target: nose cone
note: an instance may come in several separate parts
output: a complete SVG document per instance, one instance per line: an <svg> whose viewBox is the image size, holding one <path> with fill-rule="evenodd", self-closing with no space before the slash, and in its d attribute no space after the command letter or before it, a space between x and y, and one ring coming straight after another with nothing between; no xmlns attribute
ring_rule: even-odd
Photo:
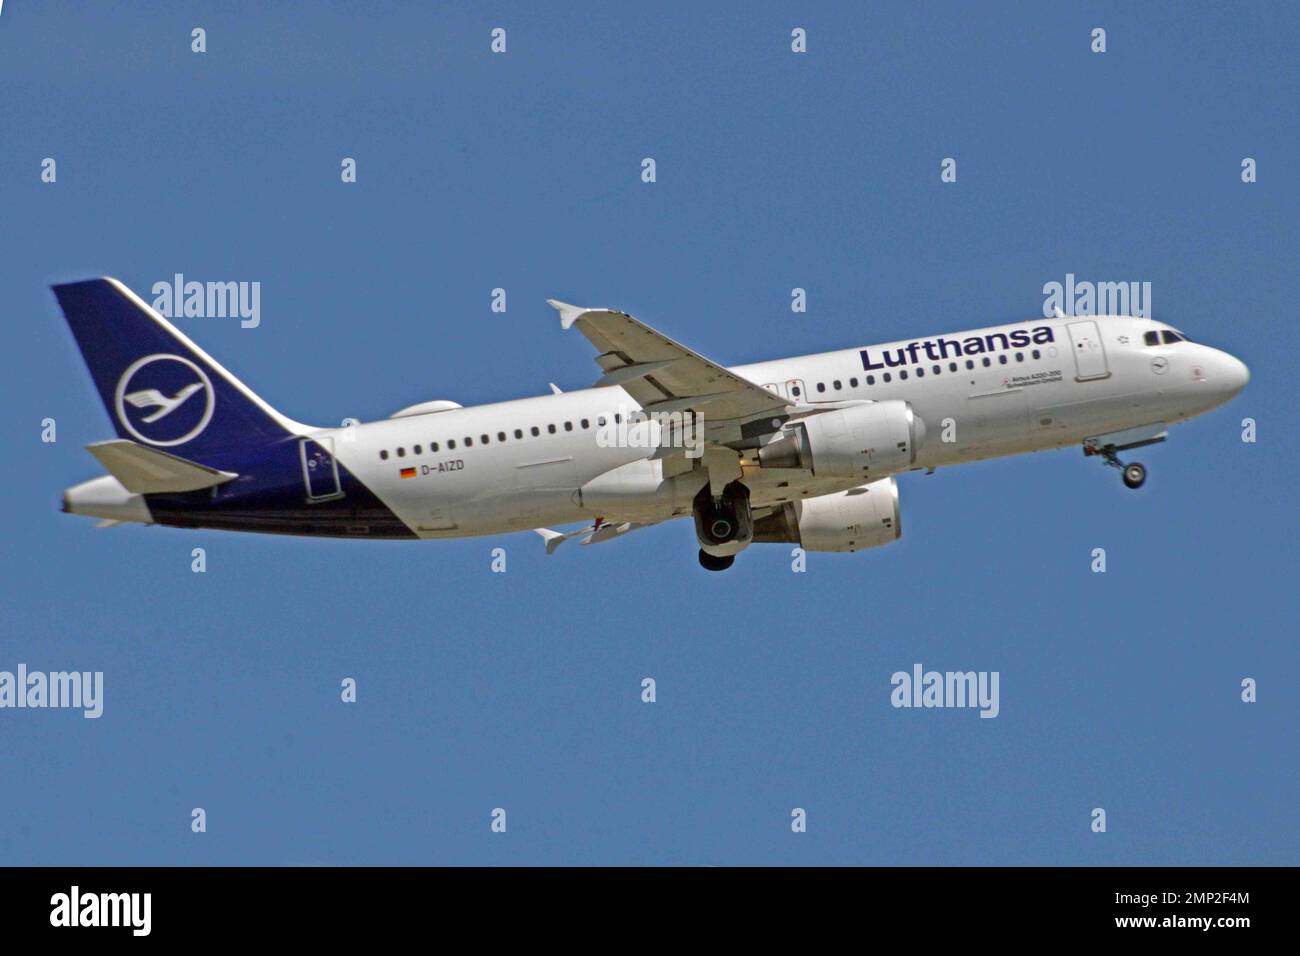
<svg viewBox="0 0 1300 956"><path fill-rule="evenodd" d="M1244 389L1250 378L1249 368L1239 359L1225 352L1219 352L1215 366L1216 385L1224 391L1225 400L1234 396Z"/></svg>

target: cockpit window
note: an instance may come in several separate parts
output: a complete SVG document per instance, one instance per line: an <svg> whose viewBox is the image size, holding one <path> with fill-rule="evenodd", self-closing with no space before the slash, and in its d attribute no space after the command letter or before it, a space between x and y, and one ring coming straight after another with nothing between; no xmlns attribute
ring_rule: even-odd
<svg viewBox="0 0 1300 956"><path fill-rule="evenodd" d="M1156 331L1149 331L1144 333L1143 340L1146 346L1154 346L1162 344L1166 345L1188 341L1184 335L1176 330L1163 329Z"/></svg>

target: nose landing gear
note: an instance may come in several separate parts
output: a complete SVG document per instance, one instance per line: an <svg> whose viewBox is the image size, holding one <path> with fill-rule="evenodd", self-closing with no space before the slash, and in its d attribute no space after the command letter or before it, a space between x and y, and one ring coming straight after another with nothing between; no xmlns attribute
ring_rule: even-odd
<svg viewBox="0 0 1300 956"><path fill-rule="evenodd" d="M1084 456L1100 456L1106 465L1120 469L1124 486L1137 490L1144 485L1147 475L1145 466L1136 462L1126 464L1119 459L1118 452L1163 442L1167 436L1167 428L1162 422L1086 439L1083 444Z"/></svg>

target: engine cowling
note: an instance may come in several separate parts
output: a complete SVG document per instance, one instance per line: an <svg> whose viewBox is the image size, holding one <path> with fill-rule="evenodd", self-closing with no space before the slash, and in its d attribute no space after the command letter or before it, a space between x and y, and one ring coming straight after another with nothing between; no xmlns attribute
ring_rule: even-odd
<svg viewBox="0 0 1300 956"><path fill-rule="evenodd" d="M760 466L770 468L798 468L809 471L817 477L871 479L905 470L913 465L926 433L924 422L906 401L888 400L825 411L811 416L789 429L784 437L760 449L757 456Z"/></svg>
<svg viewBox="0 0 1300 956"><path fill-rule="evenodd" d="M754 521L754 542L799 544L805 551L832 552L852 552L891 543L901 537L901 514L896 480L891 476L847 491L786 503L778 510Z"/></svg>

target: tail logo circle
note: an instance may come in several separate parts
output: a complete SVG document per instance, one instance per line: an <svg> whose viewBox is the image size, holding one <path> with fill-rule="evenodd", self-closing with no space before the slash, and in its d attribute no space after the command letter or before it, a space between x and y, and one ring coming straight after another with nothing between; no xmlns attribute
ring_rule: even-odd
<svg viewBox="0 0 1300 956"><path fill-rule="evenodd" d="M159 447L177 446L190 441L203 432L211 420L215 406L215 392L207 373L190 359L171 354L153 354L138 359L125 370L118 382L115 395L115 408L118 419L126 431L147 444Z"/></svg>

